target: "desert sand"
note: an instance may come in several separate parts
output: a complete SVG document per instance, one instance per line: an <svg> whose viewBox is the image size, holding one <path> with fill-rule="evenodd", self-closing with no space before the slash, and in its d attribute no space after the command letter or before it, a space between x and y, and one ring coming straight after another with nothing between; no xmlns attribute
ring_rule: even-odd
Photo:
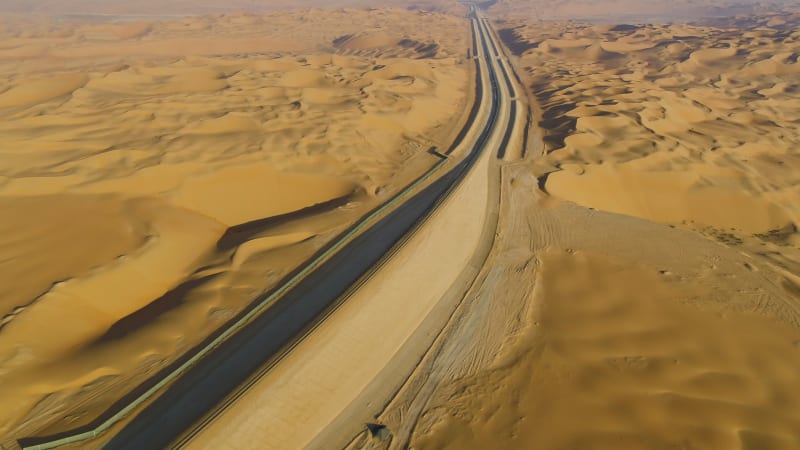
<svg viewBox="0 0 800 450"><path fill-rule="evenodd" d="M503 34L521 55L519 61L541 106L542 125L545 130L546 156L539 161L558 168L547 173L543 188L552 195L590 207L691 228L722 240L734 235L753 244L752 252L762 251L759 236L779 233L796 246L792 230L797 220L796 158L798 97L795 87L800 79L800 66L794 56L799 46L796 26L800 17L788 15L771 27L754 24L725 28L680 25L600 26L556 23L529 29L508 27Z"/></svg>
<svg viewBox="0 0 800 450"><path fill-rule="evenodd" d="M495 163L508 125L523 130L525 121L522 113L510 122L510 102L504 100L498 105L499 119L490 128L489 114L492 107L488 70L492 60L482 58L480 65L483 90L474 124L451 155L473 152L478 133L489 127L487 143L473 167L451 194L435 210L371 276L360 282L354 291L267 373L255 380L205 427L186 438L185 448L213 448L227 446L235 448L339 448L363 428L373 408L391 395L413 369L430 344L430 340L445 322L473 280L491 248L498 212L498 168Z"/></svg>
<svg viewBox="0 0 800 450"><path fill-rule="evenodd" d="M486 156L466 184L335 311L201 433L193 445L255 447L349 442L346 448L796 449L800 447L800 288L798 113L800 109L800 18L791 2L769 1L744 5L728 0L667 3L499 1L484 3L505 49L496 63L513 69L520 83L517 104L533 107L529 129L513 133L513 157ZM419 11L417 2L403 9L262 11L286 7L253 2L253 12L218 15L215 2L175 3L161 13L205 16L154 18L120 2L82 3L81 16L46 17L56 2L7 2L6 15L0 28L0 133L0 231L0 399L0 440L54 433L86 423L147 377L181 355L324 245L326 241L437 161L426 150L450 145L471 104L468 22L463 7L441 0L433 8L453 15Z"/></svg>
<svg viewBox="0 0 800 450"><path fill-rule="evenodd" d="M790 10L798 11L796 2L785 0L742 1L738 0L676 0L669 2L657 2L638 0L492 0L482 4L489 7L492 15L499 18L515 17L520 18L524 17L527 21L549 20L591 22L621 24L634 22L639 23L664 23L696 21L700 18L726 18L747 15L760 15L775 14Z"/></svg>
<svg viewBox="0 0 800 450"><path fill-rule="evenodd" d="M304 9L324 9L392 7L402 9L421 10L446 13L464 17L468 8L455 0L385 0L378 3L367 0L337 0L333 1L313 0L292 1L286 0L233 0L222 2L215 0L171 0L167 1L147 0L132 2L125 0L73 0L66 2L55 0L8 0L0 4L0 13L7 13L43 16L78 16L82 19L103 19L109 16L125 16L126 20L138 17L155 17L168 18L217 14L258 13Z"/></svg>
<svg viewBox="0 0 800 450"><path fill-rule="evenodd" d="M800 297L798 287L797 187L797 129L800 74L797 16L789 12L671 25L537 21L528 13L498 3L494 23L539 115L528 134L525 160L501 166L501 206L494 248L477 281L442 334L397 395L373 419L387 428L382 437L365 431L351 441L350 448L483 449L487 448L596 449L689 448L800 449L800 399L795 388L800 380Z"/></svg>
<svg viewBox="0 0 800 450"><path fill-rule="evenodd" d="M74 17L4 16L0 30L0 132L4 138L0 150L0 307L3 313L0 328L0 434L3 440L50 434L88 422L147 377L192 347L320 248L330 238L437 161L427 149L447 146L465 118L469 96L468 65L464 62L469 32L464 19L428 12L376 9L221 15L137 21Z"/></svg>

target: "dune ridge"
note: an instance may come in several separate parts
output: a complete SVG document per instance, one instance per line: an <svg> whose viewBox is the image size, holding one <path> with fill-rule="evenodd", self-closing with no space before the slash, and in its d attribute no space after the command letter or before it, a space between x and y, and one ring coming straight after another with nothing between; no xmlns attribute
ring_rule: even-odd
<svg viewBox="0 0 800 450"><path fill-rule="evenodd" d="M793 372L800 362L795 346L800 330L749 314L716 314L674 302L687 294L664 282L657 274L589 253L544 252L541 256L527 326L505 347L489 369L453 382L430 405L428 415L422 416L414 446L418 448L464 449L469 448L580 448L603 449L636 448L665 449L685 445L707 448L796 448L800 421L795 413L799 403ZM441 417L438 401L449 411Z"/></svg>
<svg viewBox="0 0 800 450"><path fill-rule="evenodd" d="M559 169L546 174L545 189L551 194L589 206L666 223L686 225L701 230L729 233L750 237L788 226L798 221L793 172L796 113L796 93L783 87L797 85L800 66L790 56L798 47L798 36L792 27L800 16L788 14L784 26L741 30L685 25L644 25L620 27L545 22L535 29L510 21L501 23L510 46L515 46L532 91L543 108L540 124L546 131L547 163Z"/></svg>
<svg viewBox="0 0 800 450"><path fill-rule="evenodd" d="M426 151L433 146L445 147L462 119L459 108L468 102L468 67L464 62L468 33L463 19L428 12L378 9L245 14L152 19L124 22L71 17L66 20L33 16L0 18L0 118L0 208L1 220L0 263L4 268L0 290L0 394L4 399L0 420L0 441L60 432L90 422L120 397L205 338L263 292L272 287L345 227L437 161ZM388 39L367 35L353 48L337 48L333 41L367 24Z"/></svg>
<svg viewBox="0 0 800 450"><path fill-rule="evenodd" d="M112 15L95 24L78 18L45 16L0 15L0 61L14 59L19 63L40 66L50 63L73 66L88 58L93 66L103 57L113 61L133 57L149 57L212 56L279 52L340 53L378 57L436 57L441 58L463 56L468 37L462 18L423 10L413 11L385 7L374 9L297 10L259 14L238 12L214 15L151 19L134 22L122 21ZM347 40L352 42L339 48Z"/></svg>
<svg viewBox="0 0 800 450"><path fill-rule="evenodd" d="M651 2L636 0L528 0L524 1L512 0L497 0L487 4L490 12L499 17L518 16L538 20L559 20L564 21L573 20L625 26L629 23L665 23L704 20L716 20L720 18L752 15L767 16L775 16L788 9L797 12L800 8L791 0L769 0L754 2L735 0L677 0L669 3Z"/></svg>
<svg viewBox="0 0 800 450"><path fill-rule="evenodd" d="M0 5L0 13L10 13L32 15L71 15L84 20L101 21L111 16L131 17L137 19L144 17L165 17L204 15L247 12L251 14L262 14L266 12L302 9L309 12L322 9L357 8L374 8L376 3L365 0L338 0L334 2L315 0L306 0L302 2L292 2L285 0L234 0L222 3L215 0L171 0L167 3L148 0L134 3L124 0L76 0L66 3L55 0L9 0ZM381 5L404 9L433 11L461 16L466 15L467 9L464 5L453 0L386 0ZM243 18L239 22L250 22L252 18Z"/></svg>
<svg viewBox="0 0 800 450"><path fill-rule="evenodd" d="M695 23L652 24L653 20L618 21L620 10L635 2L500 2L485 3L535 108L524 160L502 167L500 216L491 255L450 322L408 380L374 421L382 426L383 437L368 430L353 438L348 448L486 449L491 448L668 449L677 448L730 449L800 448L797 385L800 368L800 314L797 165L797 55L800 50L796 5L752 4L745 11L764 8L762 15L704 19L698 14ZM597 22L536 20L536 6L551 8L541 14L593 15ZM662 4L636 2L645 15L675 7L677 15L689 2ZM730 2L692 2L698 7L733 6ZM589 4L594 10L565 12Z"/></svg>

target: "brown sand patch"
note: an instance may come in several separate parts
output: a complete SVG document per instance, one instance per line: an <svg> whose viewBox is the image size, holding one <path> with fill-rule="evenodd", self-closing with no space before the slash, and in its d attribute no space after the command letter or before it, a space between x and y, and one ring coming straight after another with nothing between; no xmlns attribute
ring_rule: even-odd
<svg viewBox="0 0 800 450"><path fill-rule="evenodd" d="M468 67L459 57L466 54L468 32L463 19L430 13L382 9L367 11L297 11L259 15L238 14L109 24L107 18L70 18L62 23L45 18L2 17L0 56L0 134L0 215L14 217L1 223L0 263L9 267L0 281L0 303L4 316L0 337L0 440L55 433L90 422L122 396L202 340L279 281L360 216L436 162L426 150L432 146L445 147L455 134L468 98ZM397 44L382 48L338 50L330 43L337 35L354 34L367 24L392 36L437 44L435 55Z"/></svg>
<svg viewBox="0 0 800 450"><path fill-rule="evenodd" d="M800 448L797 385L800 366L800 330L798 216L796 107L798 78L791 72L793 59L775 56L798 52L797 16L735 17L719 26L626 24L602 26L569 22L532 21L538 2L498 2L491 8L502 18L494 23L517 57L511 59L540 108L538 123L545 135L543 152L517 165L505 165L500 218L492 255L454 319L402 389L376 420L391 436L390 448L787 448ZM549 15L575 5L592 5L584 14L608 15L600 2L547 2ZM352 448L385 448L386 443L366 432L353 440ZM533 131L528 148L538 148Z"/></svg>
<svg viewBox="0 0 800 450"><path fill-rule="evenodd" d="M646 171L633 169L625 165L602 165L585 167L580 174L570 171L561 171L549 175L546 187L548 192L556 196L569 199L583 205L618 213L639 217L658 222L680 224L686 222L726 229L735 229L745 233L757 233L779 228L789 223L790 219L782 209L766 200L751 195L738 189L708 185L695 174L670 171Z"/></svg>
<svg viewBox="0 0 800 450"><path fill-rule="evenodd" d="M0 60L21 60L30 65L59 67L64 68L65 57L70 67L87 60L103 59L122 62L131 57L156 57L169 58L291 52L316 53L336 53L376 57L442 58L463 56L468 45L469 34L462 17L401 9L382 8L366 10L349 9L288 11L259 14L234 13L215 16L196 16L180 18L154 16L138 23L112 22L127 16L87 16L103 23L87 25L78 17L68 17L65 23L55 23L52 17L0 15ZM353 41L349 46L337 47L337 43L345 43L349 39ZM28 60L44 57L49 59L35 62Z"/></svg>
<svg viewBox="0 0 800 450"><path fill-rule="evenodd" d="M346 40L341 46L342 49L360 50L397 45L400 39L381 31L377 31L373 32L368 32L359 34Z"/></svg>
<svg viewBox="0 0 800 450"><path fill-rule="evenodd" d="M0 226L0 235L8 237L2 242L3 261L0 265L0 298L4 324L11 320L11 316L21 313L29 302L34 301L51 288L53 282L59 282L79 276L109 263L143 245L146 238L147 228L138 222L120 200L111 196L86 196L62 195L55 197L0 197L0 215L4 218ZM93 245L94 241L109 245Z"/></svg>
<svg viewBox="0 0 800 450"><path fill-rule="evenodd" d="M762 2L744 2L733 0L700 1L696 0L677 0L667 3L635 0L531 0L522 2L511 0L497 0L485 3L494 17L514 15L539 20L577 20L603 24L612 24L618 28L608 27L618 31L635 32L637 25L630 25L652 22L680 22L706 20L712 23L723 24L733 23L744 24L766 24L771 22L775 27L785 25L781 11L788 8L798 11L797 5L780 0L769 0ZM741 19L751 14L765 14L757 23Z"/></svg>
<svg viewBox="0 0 800 450"><path fill-rule="evenodd" d="M187 178L173 196L173 200L176 204L211 217L229 226L233 226L262 218L283 215L349 195L355 191L356 186L338 178L276 172L267 165L249 165L222 169L210 174ZM260 203L258 200L265 197L272 199L267 203Z"/></svg>
<svg viewBox="0 0 800 450"><path fill-rule="evenodd" d="M718 228L748 237L798 221L793 175L794 151L797 91L788 87L800 84L796 70L799 66L790 55L798 51L797 39L785 39L785 24L771 28L725 29L685 25L597 26L543 22L535 27L513 18L500 24L514 31L513 45L541 42L525 51L519 62L530 87L543 109L540 125L544 128L548 164L558 168L578 164L583 175L561 171L549 174L543 188L554 195L591 207L673 224L684 224L697 229ZM799 17L786 13L787 23L797 23ZM772 166L763 163L765 154L772 154ZM748 151L753 145L765 150L753 154Z"/></svg>
<svg viewBox="0 0 800 450"><path fill-rule="evenodd" d="M71 73L58 76L29 80L21 80L11 86L0 95L0 108L4 108L24 106L28 106L60 98L69 95L86 84L88 78L85 74L77 73Z"/></svg>
<svg viewBox="0 0 800 450"><path fill-rule="evenodd" d="M174 16L214 14L232 14L231 23L243 25L261 23L260 14L254 14L278 10L294 10L301 9L304 13L337 8L374 8L377 4L368 0L342 0L330 1L314 0L301 3L287 0L233 0L222 3L216 0L175 0L165 3L154 0L146 0L135 2L124 0L111 0L100 2L93 0L76 0L66 4L57 0L9 0L0 5L0 12L23 14L29 13L47 15L67 14L80 17L85 14L88 19L102 20L103 16L132 15L137 18L141 15L150 16ZM382 6L392 6L397 8L444 12L463 17L467 12L467 7L453 0L388 0L381 3Z"/></svg>
<svg viewBox="0 0 800 450"><path fill-rule="evenodd" d="M589 254L552 253L543 256L527 328L510 341L493 368L454 382L447 389L446 415L438 414L436 402L430 406L430 417L422 416L419 437L413 443L414 448L589 448L593 449L670 448L687 444L704 448L791 448L800 445L796 431L800 426L796 412L800 399L794 386L800 358L796 346L800 331L751 314L721 313L680 304L686 294L679 288L667 285L655 274Z"/></svg>

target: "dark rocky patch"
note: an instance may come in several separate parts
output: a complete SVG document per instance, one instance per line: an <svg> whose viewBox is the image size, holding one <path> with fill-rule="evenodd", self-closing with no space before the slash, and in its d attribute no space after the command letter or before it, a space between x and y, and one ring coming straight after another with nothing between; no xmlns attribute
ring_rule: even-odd
<svg viewBox="0 0 800 450"><path fill-rule="evenodd" d="M640 27L635 25L625 24L620 24L611 28L609 31L614 32L626 32L635 31L639 29Z"/></svg>
<svg viewBox="0 0 800 450"><path fill-rule="evenodd" d="M534 43L528 41L519 34L515 28L498 29L498 35L506 46L514 55L519 56L528 50L538 47L539 43L538 42Z"/></svg>
<svg viewBox="0 0 800 450"><path fill-rule="evenodd" d="M337 47L343 44L353 37L353 35L351 34L347 34L335 38L333 39L332 44Z"/></svg>

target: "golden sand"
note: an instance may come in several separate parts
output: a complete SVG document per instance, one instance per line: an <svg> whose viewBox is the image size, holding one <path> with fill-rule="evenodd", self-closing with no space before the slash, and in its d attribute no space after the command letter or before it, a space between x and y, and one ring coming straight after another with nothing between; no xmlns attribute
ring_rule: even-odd
<svg viewBox="0 0 800 450"><path fill-rule="evenodd" d="M193 346L283 277L354 220L437 161L425 151L432 146L447 147L466 109L468 68L462 61L469 33L462 19L430 13L382 9L224 15L153 21L92 23L74 18L61 22L37 16L3 18L0 43L0 132L4 137L0 152L0 306L3 318L0 327L0 436L4 439L48 434L85 424L146 378Z"/></svg>
<svg viewBox="0 0 800 450"><path fill-rule="evenodd" d="M796 342L800 342L800 330L752 314L705 311L675 301L696 295L668 285L658 274L592 254L542 253L530 317L526 318L526 326L504 349L492 369L457 381L447 388L447 417L429 425L424 415L415 448L448 449L519 448L664 449L686 446L693 448L796 448L798 440L800 396L795 388L800 360Z"/></svg>
<svg viewBox="0 0 800 450"><path fill-rule="evenodd" d="M798 119L798 97L789 87L800 81L800 65L789 56L799 48L797 31L783 39L784 28L747 31L704 27L647 25L630 28L553 23L512 29L512 22L501 24L510 43L539 42L538 46L523 51L518 60L542 108L542 124L547 134L547 163L561 169L549 173L544 187L552 195L591 207L670 224L685 224L711 233L724 231L749 236L787 227L798 221L794 142L798 139L792 124ZM562 35L575 37L565 45Z"/></svg>
<svg viewBox="0 0 800 450"><path fill-rule="evenodd" d="M739 17L713 26L665 25L622 26L533 21L523 8L502 9L510 2L499 2L495 24L534 103L540 104L523 161L502 167L500 218L491 256L457 312L405 385L373 420L385 426L391 440L363 431L348 448L484 449L489 448L671 449L676 448L732 449L800 448L800 401L795 388L800 380L800 311L797 177L798 61L797 15Z"/></svg>
<svg viewBox="0 0 800 450"><path fill-rule="evenodd" d="M604 17L643 3L622 1L610 9L593 0L569 2L497 2L494 25L505 42L535 114L523 159L499 166L500 212L490 254L445 327L427 336L433 343L425 357L392 358L430 308L416 270L452 261L453 251L425 254L404 247L386 267L402 264L407 255L431 258L402 272L419 282L376 276L285 361L230 410L233 415L209 425L211 443L215 430L255 423L242 442L270 430L259 414L277 414L257 393L286 400L278 419L303 432L303 418L315 417L308 435L287 433L285 442L306 443L335 423L367 415L337 416L361 399L364 381L338 382L355 368L375 384L398 381L377 370L394 367L412 374L388 402L366 399L362 406L392 439L364 431L352 439L348 448L800 449L800 275L797 131L800 78L798 16L766 9L759 15L710 20L704 25L606 25L532 20L553 17ZM61 431L90 421L117 398L209 334L359 216L434 162L427 148L448 146L468 106L467 21L423 11L379 10L315 10L130 21L71 19L61 23L35 16L4 20L0 45L0 154L0 306L4 314L0 327L0 437L13 438ZM337 327L360 320L377 327L358 302L380 309L369 293L391 288L385 300L412 296L421 316L404 316L379 355L370 358L368 341L346 359L305 349L350 336ZM471 214L467 201L429 220L434 224L463 220ZM630 12L644 16L673 17L669 4L657 4ZM337 400L314 412L297 398L329 395ZM468 189L484 195L498 180L476 176ZM314 363L309 384L282 389L282 379L299 380ZM448 231L423 229L414 237L419 243ZM427 270L428 281L447 291L436 270ZM103 13L132 14L112 1ZM469 256L465 251L448 271L458 273ZM437 8L463 12L463 7L440 1ZM197 2L203 13L214 5Z"/></svg>
<svg viewBox="0 0 800 450"><path fill-rule="evenodd" d="M259 21L252 16L265 12L302 9L301 14L315 14L320 11L309 11L309 9L325 9L330 10L342 8L363 8L392 7L400 9L416 9L446 13L462 17L467 14L467 7L455 0L385 0L378 4L370 0L305 0L301 2L286 0L231 0L223 2L216 0L171 0L167 2L156 0L144 0L136 2L125 0L107 0L100 2L96 0L74 0L67 3L57 0L8 0L0 4L0 13L9 13L31 15L66 15L92 21L102 21L109 16L123 16L130 20L138 20L149 17L162 18L170 18L194 15L231 14L238 16L236 22L242 24L250 24ZM141 30L140 26L130 25L123 34L135 34ZM249 12L245 17L238 14L243 11ZM193 23L189 27L199 27L200 25Z"/></svg>
<svg viewBox="0 0 800 450"><path fill-rule="evenodd" d="M617 24L655 22L682 22L704 20L708 18L733 18L756 14L766 17L765 23L771 20L773 25L778 25L783 11L791 9L798 13L798 7L795 2L779 0L768 0L760 2L743 2L735 0L676 0L669 2L659 2L636 0L498 0L491 5L491 14L496 17L506 17L511 16L524 17L529 20L573 20Z"/></svg>

